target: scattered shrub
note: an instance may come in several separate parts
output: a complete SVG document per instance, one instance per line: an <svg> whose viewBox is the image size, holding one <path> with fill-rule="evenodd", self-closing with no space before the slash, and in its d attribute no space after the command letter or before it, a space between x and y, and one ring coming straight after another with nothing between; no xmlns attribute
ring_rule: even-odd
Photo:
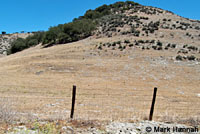
<svg viewBox="0 0 200 134"><path fill-rule="evenodd" d="M131 42L129 40L125 40L125 41L123 42L127 44Z"/></svg>
<svg viewBox="0 0 200 134"><path fill-rule="evenodd" d="M176 44L172 44L171 47L172 48L176 48Z"/></svg>
<svg viewBox="0 0 200 134"><path fill-rule="evenodd" d="M157 50L162 50L162 46L158 46L160 47L157 47Z"/></svg>
<svg viewBox="0 0 200 134"><path fill-rule="evenodd" d="M188 45L187 44L182 47L185 48L188 46Z"/></svg>
<svg viewBox="0 0 200 134"><path fill-rule="evenodd" d="M146 48L143 46L142 49L143 50Z"/></svg>
<svg viewBox="0 0 200 134"><path fill-rule="evenodd" d="M118 41L115 43L120 44L121 44L121 41Z"/></svg>
<svg viewBox="0 0 200 134"><path fill-rule="evenodd" d="M101 45L97 48L100 50L102 50L102 46Z"/></svg>
<svg viewBox="0 0 200 134"><path fill-rule="evenodd" d="M123 46L119 45L118 49L122 49L122 47Z"/></svg>
<svg viewBox="0 0 200 134"><path fill-rule="evenodd" d="M191 61L193 61L197 58L195 56L191 55L192 56L187 56L187 59Z"/></svg>
<svg viewBox="0 0 200 134"><path fill-rule="evenodd" d="M138 43L143 43L141 44L146 43L142 40L138 40Z"/></svg>
<svg viewBox="0 0 200 134"><path fill-rule="evenodd" d="M2 35L5 35L7 33L4 31L2 31Z"/></svg>
<svg viewBox="0 0 200 134"><path fill-rule="evenodd" d="M162 47L162 42L158 41L157 43L157 47L158 46Z"/></svg>
<svg viewBox="0 0 200 134"><path fill-rule="evenodd" d="M163 21L167 21L166 17L165 19L164 17Z"/></svg>
<svg viewBox="0 0 200 134"><path fill-rule="evenodd" d="M139 37L140 33L140 31L138 30L133 30L131 31L133 36Z"/></svg>
<svg viewBox="0 0 200 134"><path fill-rule="evenodd" d="M153 43L151 44L155 43L155 40L151 40L150 43Z"/></svg>
<svg viewBox="0 0 200 134"><path fill-rule="evenodd" d="M184 58L180 55L178 55L177 57L176 55L176 60L182 61L183 59Z"/></svg>
<svg viewBox="0 0 200 134"><path fill-rule="evenodd" d="M155 50L157 50L157 46L153 46L151 47Z"/></svg>
<svg viewBox="0 0 200 134"><path fill-rule="evenodd" d="M189 50L198 51L198 48L194 46L189 46L187 47Z"/></svg>
<svg viewBox="0 0 200 134"><path fill-rule="evenodd" d="M181 49L177 52L180 53L187 54L188 52L188 51L184 49Z"/></svg>
<svg viewBox="0 0 200 134"><path fill-rule="evenodd" d="M133 47L134 45L133 44L129 44L129 47Z"/></svg>
<svg viewBox="0 0 200 134"><path fill-rule="evenodd" d="M137 42L134 44L137 46L139 46L139 43Z"/></svg>
<svg viewBox="0 0 200 134"><path fill-rule="evenodd" d="M116 46L116 42L114 42L113 41L112 46Z"/></svg>
<svg viewBox="0 0 200 134"><path fill-rule="evenodd" d="M107 43L107 46L110 47L111 47L111 43Z"/></svg>

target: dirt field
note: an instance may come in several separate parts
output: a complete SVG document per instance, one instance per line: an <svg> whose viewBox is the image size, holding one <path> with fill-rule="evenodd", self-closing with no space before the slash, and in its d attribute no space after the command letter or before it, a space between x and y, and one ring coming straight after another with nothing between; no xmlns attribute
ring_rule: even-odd
<svg viewBox="0 0 200 134"><path fill-rule="evenodd" d="M155 106L154 120L189 119L190 117L195 118L200 117L200 66L198 62L178 62L174 60L174 56L176 56L176 52L172 51L166 51L142 50L138 48L128 48L124 51L116 50L101 51L95 48L95 44L112 40L108 38L102 39L91 39L89 38L78 42L42 49L38 46L10 56L0 58L0 95L2 103L9 103L15 111L19 112L25 119L29 118L50 119L64 119L69 118L71 105L71 93L73 84L77 86L77 97L75 109L75 117L83 119L114 120L135 121L147 118L149 114L154 87L158 87L158 94Z"/></svg>

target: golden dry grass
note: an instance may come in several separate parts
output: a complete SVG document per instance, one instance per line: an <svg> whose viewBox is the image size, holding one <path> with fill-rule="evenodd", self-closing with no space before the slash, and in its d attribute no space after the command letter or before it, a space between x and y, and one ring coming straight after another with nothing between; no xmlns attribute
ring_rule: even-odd
<svg viewBox="0 0 200 134"><path fill-rule="evenodd" d="M89 38L78 42L41 49L41 45L0 59L0 97L7 98L12 102L14 109L21 113L29 113L40 119L63 119L68 118L70 114L72 85L77 85L77 97L75 109L75 117L83 119L116 120L134 121L143 119L148 116L151 104L152 96L154 87L158 87L158 92L155 109L154 120L162 120L165 116L172 117L186 118L193 117L200 117L200 97L197 96L200 92L199 88L200 84L200 65L193 62L175 62L173 58L177 53L173 51L165 51L143 50L136 48L128 48L122 52L118 50L99 51L94 46L100 42L105 42L112 40L108 38L100 39L93 39ZM118 37L111 39L116 41Z"/></svg>

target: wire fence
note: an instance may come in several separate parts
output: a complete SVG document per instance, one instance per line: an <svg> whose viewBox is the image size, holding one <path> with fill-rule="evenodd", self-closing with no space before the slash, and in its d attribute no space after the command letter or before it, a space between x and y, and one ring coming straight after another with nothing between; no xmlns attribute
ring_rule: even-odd
<svg viewBox="0 0 200 134"><path fill-rule="evenodd" d="M148 119L152 102L153 94L153 89L133 89L123 88L114 90L109 88L105 89L85 88L81 88L77 87L76 101L75 104L74 119L95 120L105 120L128 121L132 121ZM72 101L72 93L63 93L61 96L57 95L51 95L45 96L45 92L38 91L33 93L37 96L32 96L33 92L23 93L21 95L11 96L1 96L1 103L6 101L9 102L13 102L10 106L18 112L21 116L29 115L29 118L44 119L48 119L52 120L57 119L69 119L70 117ZM197 96L193 96L190 94L179 94L175 91L171 91L163 90L158 88L156 102L155 101L154 114L153 119L160 121L166 120L166 121L190 119L200 119L200 98Z"/></svg>

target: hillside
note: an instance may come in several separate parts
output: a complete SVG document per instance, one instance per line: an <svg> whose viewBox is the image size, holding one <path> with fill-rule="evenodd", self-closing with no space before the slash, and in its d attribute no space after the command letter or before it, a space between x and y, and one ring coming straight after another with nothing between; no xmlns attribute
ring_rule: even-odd
<svg viewBox="0 0 200 134"><path fill-rule="evenodd" d="M170 123L177 123L193 125L198 125L200 118L200 93L199 89L200 73L200 22L180 17L171 12L156 8L144 6L136 4L137 5L127 5L117 10L111 8L112 14L99 17L99 24L89 37L81 38L81 40L59 45L55 44L41 44L11 55L0 58L0 89L1 105L6 105L10 106L10 111L15 111L15 117L22 122L29 120L68 120L71 106L71 95L72 85L77 85L77 97L75 111L75 119L80 120L115 121L128 122L135 122L148 119L151 104L153 88L158 86L158 92L153 120Z"/></svg>
<svg viewBox="0 0 200 134"><path fill-rule="evenodd" d="M25 38L31 35L31 33L16 33L14 34L4 34L6 35L1 34L0 37L0 56L7 55L7 50L10 49L11 45L12 42L18 38Z"/></svg>
<svg viewBox="0 0 200 134"><path fill-rule="evenodd" d="M169 11L167 11L157 8L144 6L133 2L128 1L126 2L119 2L109 5L104 5L93 10L88 10L84 15L74 19L72 22L58 25L59 26L50 27L48 31L44 32L38 32L24 40L15 40L11 49L11 54L36 45L42 43L44 47L48 47L59 44L68 43L76 41L92 36L98 38L104 37L123 36L130 36L133 40L127 40L126 44L121 44L120 40L116 42L111 42L104 44L98 46L99 49L105 48L120 49L121 51L127 47L137 46L144 50L145 49L163 50L174 49L178 50L176 60L194 60L199 61L200 59L196 54L200 53L199 47L200 33L199 34L200 26L200 21L190 20L176 15Z"/></svg>
<svg viewBox="0 0 200 134"><path fill-rule="evenodd" d="M177 51L177 60L193 60L200 61L199 57L200 49L199 40L200 42L200 22L180 17L176 15L171 12L156 8L138 5L128 10L123 11L116 11L115 14L109 15L102 18L101 19L100 27L98 29L95 34L96 38L106 37L121 36L121 37L126 36L131 37L124 43L119 41L111 42L104 43L99 45L99 49L119 49L122 51L127 48L133 47L137 47L143 50L149 50L151 49L156 50L173 51Z"/></svg>

